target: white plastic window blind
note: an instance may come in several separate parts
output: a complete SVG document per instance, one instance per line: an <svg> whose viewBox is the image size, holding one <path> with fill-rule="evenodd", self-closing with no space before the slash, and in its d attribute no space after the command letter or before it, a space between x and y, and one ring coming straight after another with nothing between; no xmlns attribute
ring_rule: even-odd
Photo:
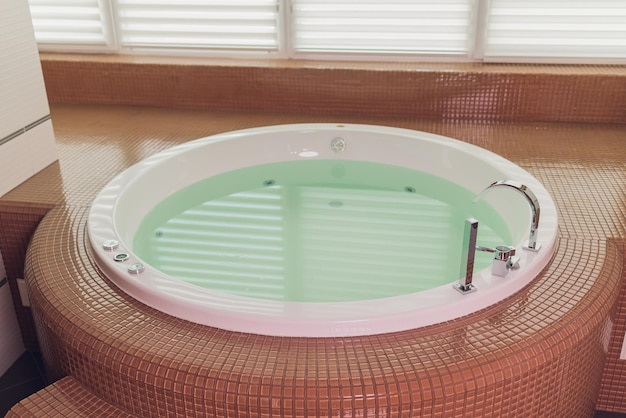
<svg viewBox="0 0 626 418"><path fill-rule="evenodd" d="M293 47L295 51L326 52L405 53L432 54L467 54L468 50L473 0L403 0L387 1L373 0L347 1L325 0L292 0Z"/></svg>
<svg viewBox="0 0 626 418"><path fill-rule="evenodd" d="M498 61L505 57L532 57L548 59L559 58L573 58L577 59L594 58L614 59L619 58L626 58L626 1L622 0L491 0L486 34L485 60Z"/></svg>
<svg viewBox="0 0 626 418"><path fill-rule="evenodd" d="M251 49L274 50L278 49L278 0L115 0L114 7L117 20L119 42L122 47L139 47L221 49Z"/></svg>
<svg viewBox="0 0 626 418"><path fill-rule="evenodd" d="M41 49L55 49L61 46L90 47L96 50L105 47L112 47L112 28L106 3L96 0L28 0L36 39Z"/></svg>
<svg viewBox="0 0 626 418"><path fill-rule="evenodd" d="M340 1L324 0L29 0L36 38L41 50L90 52L107 51L131 52L143 50L185 53L190 50L234 54L247 51L280 52L277 56L334 54L338 57L378 54L378 58L395 55L421 57L431 55L463 59L470 58L494 62L502 61L587 62L623 62L626 58L626 0L395 0L386 2L378 0Z"/></svg>

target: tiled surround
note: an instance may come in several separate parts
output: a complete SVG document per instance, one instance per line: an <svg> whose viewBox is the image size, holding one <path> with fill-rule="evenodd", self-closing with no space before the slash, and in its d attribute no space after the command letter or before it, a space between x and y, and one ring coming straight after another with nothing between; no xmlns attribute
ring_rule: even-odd
<svg viewBox="0 0 626 418"><path fill-rule="evenodd" d="M607 356L618 368L622 363L614 359L614 346L620 345L624 329L614 302L621 286L626 222L623 193L626 181L626 129L621 125L530 123L504 123L365 116L283 114L119 107L54 105L52 111L61 159L0 200L11 208L29 203L36 211L57 204L43 220L32 241L25 269L50 378L68 375L97 396L135 416L411 416L484 416L591 417L599 394L602 369ZM371 337L318 339L276 338L228 332L197 325L161 314L118 292L96 269L86 244L85 217L93 196L115 173L149 155L186 140L240 128L285 123L330 121L392 125L447 135L490 149L521 165L541 180L555 198L561 219L561 236L555 260L540 279L511 299L472 316L424 329ZM598 408L626 412L622 393L603 388ZM611 388L626 380L626 373L613 372ZM610 340L611 323L616 324Z"/></svg>
<svg viewBox="0 0 626 418"><path fill-rule="evenodd" d="M175 108L225 110L250 110L272 112L342 114L476 120L626 123L626 66L574 66L408 63L372 63L265 60L248 61L138 56L78 56L59 54L42 54L42 64L49 99L52 103L133 105Z"/></svg>
<svg viewBox="0 0 626 418"><path fill-rule="evenodd" d="M91 391L136 416L371 416L493 416L590 417L593 413L603 359L602 333L619 274L616 247L587 249L568 244L559 250L560 263L546 274L548 278L512 300L467 319L425 329L371 337L313 339L268 337L234 333L195 325L160 314L121 295L112 294L108 283L92 273L87 281L59 280L49 287L49 279L67 268L50 259L51 253L45 250L37 256L47 261L28 263L28 277L48 276L31 287L38 314L44 356L57 376L69 373ZM33 244L38 249L60 225L67 214L53 214L43 222ZM570 278L580 268L579 288L561 289ZM90 268L87 263L75 264L73 275ZM80 227L74 230L74 243L85 233ZM599 271L596 257L610 269ZM86 250L78 255L89 261ZM573 263L583 261L586 268Z"/></svg>
<svg viewBox="0 0 626 418"><path fill-rule="evenodd" d="M0 250L4 256L27 347L37 346L29 309L19 307L14 278L22 277L25 248L40 219L52 206L33 242L26 269L48 370L53 379L70 373L70 389L65 395L52 386L43 395L55 408L67 401L67 393L84 394L77 384L135 415L256 415L267 416L315 414L340 416L421 414L474 416L590 416L597 399L597 408L625 412L626 365L617 359L626 327L626 300L622 276L626 217L623 193L626 176L625 125L603 125L599 123L626 123L626 67L447 64L391 64L213 60L209 67L203 59L102 56L92 57L44 54L42 64L50 101L59 104L92 104L88 106L51 106L61 159L0 200ZM240 128L283 123L331 121L366 123L412 128L454 137L488 148L518 163L540 179L554 195L561 218L561 242L554 262L544 276L515 298L468 318L416 331L376 337L340 339L284 339L223 332L177 320L154 311L117 292L95 268L85 241L85 214L94 195L116 173L151 154L186 140ZM159 106L162 110L119 105ZM612 306L621 286L620 305ZM594 125L555 122L590 122Z"/></svg>

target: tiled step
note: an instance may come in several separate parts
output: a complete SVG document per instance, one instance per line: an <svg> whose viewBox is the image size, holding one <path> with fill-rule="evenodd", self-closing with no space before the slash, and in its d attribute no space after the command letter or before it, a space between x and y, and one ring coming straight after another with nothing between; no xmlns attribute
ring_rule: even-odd
<svg viewBox="0 0 626 418"><path fill-rule="evenodd" d="M133 418L134 416L128 414L94 395L73 378L69 376L61 379L24 399L18 403L7 413L6 418L65 417L63 418L95 417L104 418L108 417L123 418Z"/></svg>

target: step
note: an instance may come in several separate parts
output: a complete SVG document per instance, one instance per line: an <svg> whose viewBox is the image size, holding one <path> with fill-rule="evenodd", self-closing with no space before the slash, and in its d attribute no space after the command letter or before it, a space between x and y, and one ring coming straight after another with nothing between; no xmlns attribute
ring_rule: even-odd
<svg viewBox="0 0 626 418"><path fill-rule="evenodd" d="M123 418L134 418L134 417L98 397L84 387L76 380L70 376L61 379L22 400L11 408L5 417L10 418L62 417L66 418L95 417L104 418L108 417Z"/></svg>

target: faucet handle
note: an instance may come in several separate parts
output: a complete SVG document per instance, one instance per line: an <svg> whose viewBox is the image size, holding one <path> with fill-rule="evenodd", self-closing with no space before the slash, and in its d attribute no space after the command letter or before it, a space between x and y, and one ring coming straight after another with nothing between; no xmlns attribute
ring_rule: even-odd
<svg viewBox="0 0 626 418"><path fill-rule="evenodd" d="M509 270L517 270L520 266L519 264L520 258L514 255L517 253L515 247L509 246L497 246L493 248L478 246L477 245L476 250L494 253L494 256L492 268L492 272L494 275L504 277L508 274Z"/></svg>
<svg viewBox="0 0 626 418"><path fill-rule="evenodd" d="M496 251L495 260L503 261L506 262L506 268L513 270L517 269L520 267L519 263L520 257L515 256L516 252L515 247L509 246L497 246Z"/></svg>
<svg viewBox="0 0 626 418"><path fill-rule="evenodd" d="M493 257L497 260L505 261L509 261L510 258L515 255L516 251L514 247L508 246L497 246L495 249L495 257Z"/></svg>
<svg viewBox="0 0 626 418"><path fill-rule="evenodd" d="M480 246L476 246L476 250L486 252L494 253L492 272L495 275L503 277L507 275L509 270L515 270L519 268L520 257L515 256L516 252L515 247L502 245L494 248Z"/></svg>
<svg viewBox="0 0 626 418"><path fill-rule="evenodd" d="M496 246L495 248L480 246L476 245L476 250L484 252L494 253L494 259L499 260L505 261L507 260L516 253L515 247L509 246Z"/></svg>
<svg viewBox="0 0 626 418"><path fill-rule="evenodd" d="M515 256L511 256L507 264L507 267L512 270L516 270L520 268L520 263L519 265L520 259L520 257Z"/></svg>

